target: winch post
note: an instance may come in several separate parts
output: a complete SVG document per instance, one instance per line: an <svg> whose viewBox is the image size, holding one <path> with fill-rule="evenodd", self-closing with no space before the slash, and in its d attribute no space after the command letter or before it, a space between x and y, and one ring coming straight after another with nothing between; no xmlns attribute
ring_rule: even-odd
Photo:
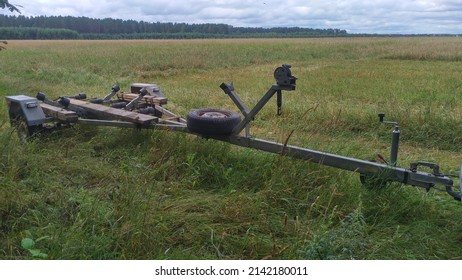
<svg viewBox="0 0 462 280"><path fill-rule="evenodd" d="M232 134L235 135L239 134L255 117L258 113L266 104L277 91L280 87L273 85L248 114L244 118L233 130Z"/></svg>
<svg viewBox="0 0 462 280"><path fill-rule="evenodd" d="M274 77L276 81L276 85L272 86L257 103L253 109L249 111L245 105L242 102L234 91L233 84L226 84L222 83L220 87L224 90L225 93L229 95L232 100L244 115L244 119L234 128L232 134L237 136L246 127L246 137L249 137L249 127L250 123L255 117L258 113L266 104L270 100L274 94L277 94L277 108L278 106L277 114L280 115L281 113L282 101L282 90L289 91L295 90L296 86L296 77L292 75L290 70L291 66L287 64L283 64L282 66L277 68L274 72Z"/></svg>

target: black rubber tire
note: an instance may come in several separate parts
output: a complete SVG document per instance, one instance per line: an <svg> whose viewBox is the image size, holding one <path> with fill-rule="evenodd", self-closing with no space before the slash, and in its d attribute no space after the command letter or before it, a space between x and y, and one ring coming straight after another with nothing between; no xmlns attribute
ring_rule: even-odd
<svg viewBox="0 0 462 280"><path fill-rule="evenodd" d="M187 126L189 131L203 135L227 135L231 134L235 126L240 123L241 119L239 115L235 112L227 110L219 109L213 109L208 108L202 109L194 110L188 113L187 118Z"/></svg>

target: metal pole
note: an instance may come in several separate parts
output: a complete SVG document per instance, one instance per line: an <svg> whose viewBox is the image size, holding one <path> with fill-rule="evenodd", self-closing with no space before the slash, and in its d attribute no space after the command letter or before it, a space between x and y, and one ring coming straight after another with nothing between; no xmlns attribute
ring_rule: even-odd
<svg viewBox="0 0 462 280"><path fill-rule="evenodd" d="M243 114L244 118L248 116L250 112L250 111L243 103L239 97L234 90L234 88L233 83L228 84L222 83L220 86L224 92L228 95L238 108L241 112ZM250 122L249 122L245 124L245 135L246 137L250 137Z"/></svg>
<svg viewBox="0 0 462 280"><path fill-rule="evenodd" d="M273 85L255 106L233 130L233 135L237 135L238 134L253 120L256 115L264 106L271 98L277 91L282 89L281 87L274 85Z"/></svg>
<svg viewBox="0 0 462 280"><path fill-rule="evenodd" d="M449 178L445 176L437 176L425 172L413 171L406 169L387 165L339 155L293 146L255 138L249 138L236 135L227 137L223 137L215 136L210 138L222 141L228 142L235 145L252 148L272 153L285 155L294 158L310 161L316 163L346 170L357 172L363 174L373 174L384 177L388 180L425 188L428 189L432 187L436 184L452 188L454 182Z"/></svg>
<svg viewBox="0 0 462 280"><path fill-rule="evenodd" d="M399 145L400 131L398 126L395 126L392 132L392 137L390 153L390 165L392 166L396 166L397 164L398 153Z"/></svg>
<svg viewBox="0 0 462 280"><path fill-rule="evenodd" d="M283 91L279 90L277 92L277 114L279 117L282 113L282 92Z"/></svg>

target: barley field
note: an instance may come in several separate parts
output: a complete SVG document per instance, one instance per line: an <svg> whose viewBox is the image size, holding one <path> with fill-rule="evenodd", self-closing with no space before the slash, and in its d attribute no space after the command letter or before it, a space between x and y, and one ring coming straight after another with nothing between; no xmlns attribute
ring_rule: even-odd
<svg viewBox="0 0 462 280"><path fill-rule="evenodd" d="M115 82L127 91L131 82L157 83L170 101L165 107L184 116L192 109L212 107L239 111L219 87L220 83L233 81L236 91L247 106L252 107L274 82L273 69L286 63L292 65L292 73L298 78L296 91L283 93L283 116L276 116L276 101L269 102L252 123L251 133L255 137L283 142L290 136L289 144L374 161L378 154L388 157L391 127L379 124L377 113L385 111L387 120L397 121L402 131L398 165L407 168L410 162L419 160L437 162L445 174L458 174L462 160L462 37L414 37L382 38L183 40L97 41L9 41L6 49L0 52L0 258L7 259L462 259L462 205L443 192L393 184L380 188L367 188L361 185L358 174L252 150L176 132L137 130L79 125L22 142L10 126L4 96L18 94L34 95L41 90L51 98L85 92L90 97L101 97L107 94Z"/></svg>

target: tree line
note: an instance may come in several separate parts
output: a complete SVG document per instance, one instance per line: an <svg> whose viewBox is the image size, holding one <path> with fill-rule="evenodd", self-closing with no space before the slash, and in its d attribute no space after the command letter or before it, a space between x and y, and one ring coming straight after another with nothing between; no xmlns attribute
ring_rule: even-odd
<svg viewBox="0 0 462 280"><path fill-rule="evenodd" d="M236 27L225 24L213 24L209 23L201 24L174 23L152 22L106 18L104 19L97 19L85 17L59 16L41 16L33 17L0 15L0 39L157 39L170 38L174 39L201 38L282 37L328 37L347 36L347 31L338 29L320 29L293 27L278 27L272 28L250 27Z"/></svg>

